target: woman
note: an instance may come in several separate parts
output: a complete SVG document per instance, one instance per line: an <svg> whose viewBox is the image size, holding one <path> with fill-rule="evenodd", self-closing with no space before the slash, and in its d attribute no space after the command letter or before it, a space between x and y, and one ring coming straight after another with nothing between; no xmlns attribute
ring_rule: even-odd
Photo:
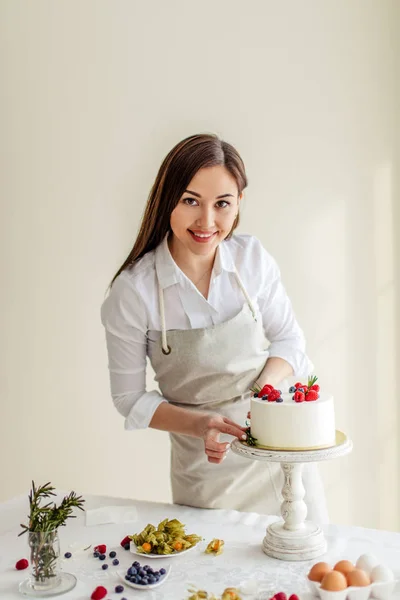
<svg viewBox="0 0 400 600"><path fill-rule="evenodd" d="M240 205L247 182L244 165L235 148L213 135L194 135L178 143L164 159L150 193L138 236L128 257L114 277L109 295L102 306L102 321L106 330L112 397L117 410L124 416L126 429L154 428L170 432L171 442L171 482L174 502L203 508L228 508L271 514L280 513L282 477L279 465L249 460L228 452L231 438L246 439L243 424L250 405L250 388L256 381L261 387L267 383L277 386L287 375L306 376L309 372L309 362L305 354L305 342L280 279L278 266L256 238L246 235L233 235L239 221ZM146 356L151 362L161 392L145 390ZM307 494L321 500L319 481L307 488ZM314 512L313 517L320 521L325 519Z"/></svg>

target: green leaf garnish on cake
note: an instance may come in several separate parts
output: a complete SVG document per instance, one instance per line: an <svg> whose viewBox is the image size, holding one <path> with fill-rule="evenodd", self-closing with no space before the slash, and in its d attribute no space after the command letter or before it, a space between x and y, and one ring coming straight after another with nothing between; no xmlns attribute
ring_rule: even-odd
<svg viewBox="0 0 400 600"><path fill-rule="evenodd" d="M257 439L252 436L251 433L251 429L249 426L246 430L246 437L247 435L246 441L247 445L252 446L256 446L257 444Z"/></svg>

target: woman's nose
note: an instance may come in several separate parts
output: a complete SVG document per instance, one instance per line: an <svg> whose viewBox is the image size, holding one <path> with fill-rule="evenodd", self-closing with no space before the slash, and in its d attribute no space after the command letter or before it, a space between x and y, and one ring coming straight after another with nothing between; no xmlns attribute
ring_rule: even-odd
<svg viewBox="0 0 400 600"><path fill-rule="evenodd" d="M214 225L214 221L215 219L214 214L214 210L211 208L206 207L202 207L201 212L198 219L198 225L205 229L210 228Z"/></svg>

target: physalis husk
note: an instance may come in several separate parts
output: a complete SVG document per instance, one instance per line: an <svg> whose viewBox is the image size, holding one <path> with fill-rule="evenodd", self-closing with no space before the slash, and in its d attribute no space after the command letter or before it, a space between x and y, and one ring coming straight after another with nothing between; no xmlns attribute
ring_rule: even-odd
<svg viewBox="0 0 400 600"><path fill-rule="evenodd" d="M207 546L205 553L210 554L218 555L222 553L223 552L224 542L223 540L214 538Z"/></svg>
<svg viewBox="0 0 400 600"><path fill-rule="evenodd" d="M130 536L136 546L139 553L148 554L160 554L167 555L176 552L182 552L197 544L202 538L195 534L185 534L185 525L176 519L171 520L165 519L159 523L157 527L151 524L147 525L141 533Z"/></svg>
<svg viewBox="0 0 400 600"><path fill-rule="evenodd" d="M242 600L237 589L233 587L229 587L224 590L221 597L219 598L213 594L208 594L206 591L202 590L188 589L191 594L187 600Z"/></svg>

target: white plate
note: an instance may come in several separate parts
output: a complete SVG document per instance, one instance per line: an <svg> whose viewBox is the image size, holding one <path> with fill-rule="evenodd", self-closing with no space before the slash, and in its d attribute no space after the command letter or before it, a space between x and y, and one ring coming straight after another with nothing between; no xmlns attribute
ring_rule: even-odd
<svg viewBox="0 0 400 600"><path fill-rule="evenodd" d="M171 570L171 566L168 566L165 570L167 571L158 582L152 584L142 585L130 582L125 579L126 573L127 575L127 570L123 571L117 571L118 575L125 585L135 589L142 590L147 590L156 588L162 585L167 579L169 575Z"/></svg>
<svg viewBox="0 0 400 600"><path fill-rule="evenodd" d="M157 559L162 558L170 558L186 554L195 548L198 544L194 545L187 549L179 552L174 552L171 554L155 554L151 553L145 554L147 553L141 553L137 551L137 547L131 540L130 545L130 552L144 559L147 557L153 559L153 558Z"/></svg>

